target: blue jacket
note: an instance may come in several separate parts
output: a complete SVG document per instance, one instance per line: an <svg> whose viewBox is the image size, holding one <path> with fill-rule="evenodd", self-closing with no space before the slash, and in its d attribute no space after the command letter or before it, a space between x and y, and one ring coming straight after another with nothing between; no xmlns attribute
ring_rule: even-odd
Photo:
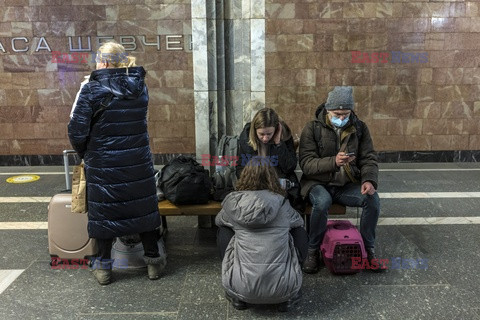
<svg viewBox="0 0 480 320"><path fill-rule="evenodd" d="M88 231L90 237L108 239L120 236L150 231L158 227L160 223L152 157L149 145L149 136L147 130L147 120L148 92L144 81L145 71L142 67L130 67L127 73L125 68L102 69L92 72L89 82L83 86L68 126L69 139L76 152L84 159L87 184L88 216ZM109 97L112 98L107 107L101 114L96 121L92 121L102 102L106 102Z"/></svg>

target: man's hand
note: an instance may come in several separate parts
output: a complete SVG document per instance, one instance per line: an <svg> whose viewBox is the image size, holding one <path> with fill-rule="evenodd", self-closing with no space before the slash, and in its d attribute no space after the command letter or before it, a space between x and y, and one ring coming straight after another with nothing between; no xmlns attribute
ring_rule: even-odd
<svg viewBox="0 0 480 320"><path fill-rule="evenodd" d="M335 159L337 167L339 167L343 166L348 163L352 161L357 157L353 156L349 156L344 152L340 152L336 155L336 159Z"/></svg>
<svg viewBox="0 0 480 320"><path fill-rule="evenodd" d="M273 137L273 140L276 145L280 144L281 140L282 132L282 127L281 123L279 123L275 133Z"/></svg>
<svg viewBox="0 0 480 320"><path fill-rule="evenodd" d="M376 191L374 187L371 182L367 181L363 183L361 187L361 193L364 194L373 195Z"/></svg>

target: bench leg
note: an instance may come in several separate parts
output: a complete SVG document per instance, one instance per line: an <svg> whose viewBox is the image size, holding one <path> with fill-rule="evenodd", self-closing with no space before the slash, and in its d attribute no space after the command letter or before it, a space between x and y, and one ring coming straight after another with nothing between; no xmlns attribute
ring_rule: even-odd
<svg viewBox="0 0 480 320"><path fill-rule="evenodd" d="M212 228L214 224L214 220L215 216L198 216L198 227L201 228Z"/></svg>
<svg viewBox="0 0 480 320"><path fill-rule="evenodd" d="M360 226L359 222L360 212L360 208L358 207L356 207L356 226L359 230Z"/></svg>
<svg viewBox="0 0 480 320"><path fill-rule="evenodd" d="M161 216L161 235L164 236L167 234L168 230L166 216Z"/></svg>
<svg viewBox="0 0 480 320"><path fill-rule="evenodd" d="M305 229L309 235L310 229L310 215L302 215L302 216L304 220Z"/></svg>

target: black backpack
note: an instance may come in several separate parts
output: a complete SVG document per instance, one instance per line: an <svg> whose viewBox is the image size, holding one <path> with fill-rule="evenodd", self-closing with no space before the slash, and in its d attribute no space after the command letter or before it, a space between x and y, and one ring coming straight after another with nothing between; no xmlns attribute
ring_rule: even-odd
<svg viewBox="0 0 480 320"><path fill-rule="evenodd" d="M217 166L212 178L213 179L214 189L213 199L216 201L223 201L227 194L234 191L237 179L236 174L236 167L232 164L234 163L233 158L238 156L238 136L230 136L224 135L220 140L217 147L217 157L225 157L225 161L221 161L222 165ZM237 157L237 162L239 161Z"/></svg>
<svg viewBox="0 0 480 320"><path fill-rule="evenodd" d="M212 185L207 170L191 157L179 156L170 161L169 163L162 168L159 181L159 188L163 191L165 198L175 204L203 204L208 202L210 197Z"/></svg>

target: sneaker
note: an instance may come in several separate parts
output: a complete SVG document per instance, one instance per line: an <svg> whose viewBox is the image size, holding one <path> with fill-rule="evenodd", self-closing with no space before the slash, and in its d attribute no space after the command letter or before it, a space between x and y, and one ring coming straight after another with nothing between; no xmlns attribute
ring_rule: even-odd
<svg viewBox="0 0 480 320"><path fill-rule="evenodd" d="M313 274L313 273L317 273L320 265L320 259L319 250L317 249L313 249L309 248L307 256L304 262L303 261L303 266L302 268L303 272Z"/></svg>
<svg viewBox="0 0 480 320"><path fill-rule="evenodd" d="M367 259L370 266L372 266L372 264L378 264L378 258L377 258L375 253L374 248L370 247L368 248L366 248L367 255ZM372 271L372 272L381 273L386 271L386 269L382 268L382 265L379 265L379 267L375 269L368 269ZM375 261L372 261L373 260Z"/></svg>
<svg viewBox="0 0 480 320"><path fill-rule="evenodd" d="M225 291L225 296L226 298L232 305L236 310L243 310L247 309L247 305L245 302L238 299L232 296L231 296L226 292Z"/></svg>
<svg viewBox="0 0 480 320"><path fill-rule="evenodd" d="M277 310L280 312L287 312L291 310L300 300L302 295L300 290L298 293L292 298L287 301L282 303L277 306Z"/></svg>
<svg viewBox="0 0 480 320"><path fill-rule="evenodd" d="M111 283L111 279L112 271L111 269L95 269L92 271L94 276L100 285L107 285Z"/></svg>

